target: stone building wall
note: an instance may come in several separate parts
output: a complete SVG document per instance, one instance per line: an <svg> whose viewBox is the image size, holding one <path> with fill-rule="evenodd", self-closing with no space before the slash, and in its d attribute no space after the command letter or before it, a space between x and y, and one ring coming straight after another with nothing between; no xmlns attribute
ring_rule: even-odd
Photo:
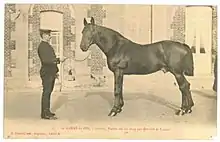
<svg viewBox="0 0 220 142"><path fill-rule="evenodd" d="M37 45L39 44L39 15L40 11L51 10L59 11L64 13L64 35L63 39L64 51L64 56L70 56L77 59L83 59L89 53L84 53L80 50L79 45L81 40L83 25L83 18L87 18L88 22L92 15L95 19L97 24L106 26L120 32L127 37L131 37L131 40L142 43L149 43L152 41L156 41L166 39L171 39L176 41L185 42L185 6L155 6L151 7L150 5L135 5L132 8L127 5L91 5L87 4L83 5L76 5L72 4L66 5L53 5L49 4L30 6L32 5L23 5L9 4L5 6L5 40L4 38L5 49L4 53L5 57L5 63L4 68L5 76L12 76L11 70L15 70L13 68L28 70L28 73L23 73L22 76L27 76L25 75L34 76L38 74L39 66L39 61L36 52ZM73 62L75 69L76 67L76 72L86 74L92 73L97 74L104 74L103 70L108 70L106 64L106 58L94 46L91 50L92 53L88 60L81 62ZM213 34L212 35L212 46L213 62L217 49L217 7L213 7L212 22L213 26L212 27ZM16 6L23 10L20 17L20 21L16 22L11 21L11 16L16 10ZM129 17L131 9L135 9L135 11L142 14L138 17L146 17L137 23L139 26L132 24L132 20L137 19L138 15L133 14L133 18ZM69 68L69 64L72 64L71 61L67 61L64 66L66 73ZM16 50L16 61L12 61L12 57ZM70 7L73 7L74 11L74 16L70 11ZM132 36L132 32L128 32L129 29L136 33ZM27 68L21 64L26 64L27 59ZM24 52L25 56L18 56ZM13 37L14 33L17 33L16 37ZM75 31L73 31L73 27L75 27ZM19 77L19 73L15 75ZM26 53L28 56L26 60ZM20 50L27 50L27 51L22 51ZM78 68L84 68L81 70Z"/></svg>
<svg viewBox="0 0 220 142"><path fill-rule="evenodd" d="M6 4L5 7L5 13L4 17L5 15L4 26L5 24L4 33L4 76L6 77L10 77L12 76L11 71L11 66L12 60L11 56L11 52L13 49L14 51L16 47L15 40L12 40L11 36L12 34L15 30L15 23L11 18L11 14L15 13L16 10L15 5L16 4Z"/></svg>

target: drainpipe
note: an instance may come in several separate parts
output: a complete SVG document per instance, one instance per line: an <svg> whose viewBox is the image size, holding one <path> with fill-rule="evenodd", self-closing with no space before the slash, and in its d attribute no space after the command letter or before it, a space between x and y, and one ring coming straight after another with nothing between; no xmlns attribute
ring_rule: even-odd
<svg viewBox="0 0 220 142"><path fill-rule="evenodd" d="M151 17L150 30L151 34L150 32L150 39L152 44L153 40L153 5L150 6L151 13Z"/></svg>

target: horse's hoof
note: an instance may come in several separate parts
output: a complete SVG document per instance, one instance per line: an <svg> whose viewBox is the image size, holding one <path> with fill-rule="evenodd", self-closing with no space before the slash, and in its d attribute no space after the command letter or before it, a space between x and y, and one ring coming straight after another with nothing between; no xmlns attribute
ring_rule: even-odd
<svg viewBox="0 0 220 142"><path fill-rule="evenodd" d="M117 112L113 111L112 111L107 115L112 117L117 115Z"/></svg>
<svg viewBox="0 0 220 142"><path fill-rule="evenodd" d="M179 116L181 116L185 114L185 111L181 109L179 110L175 113L175 114Z"/></svg>
<svg viewBox="0 0 220 142"><path fill-rule="evenodd" d="M118 110L117 108L117 113L119 113L123 110L120 108Z"/></svg>
<svg viewBox="0 0 220 142"><path fill-rule="evenodd" d="M192 113L192 109L188 109L187 108L186 113Z"/></svg>

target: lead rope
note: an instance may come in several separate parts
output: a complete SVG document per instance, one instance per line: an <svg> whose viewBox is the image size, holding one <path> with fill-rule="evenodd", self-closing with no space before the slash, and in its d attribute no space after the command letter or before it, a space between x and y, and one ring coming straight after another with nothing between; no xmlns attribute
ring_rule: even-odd
<svg viewBox="0 0 220 142"><path fill-rule="evenodd" d="M63 64L66 60L71 58L72 57L68 57L66 58L65 58L63 62L59 63L61 64L61 68L62 72L61 70L61 76L59 77L60 83L60 89L59 89L61 93L63 86ZM89 52L87 56L83 59L82 60L78 59L72 59L77 62L82 62L86 60L87 58L88 60L88 58L91 54L91 52ZM60 80L60 78L61 78L61 79Z"/></svg>

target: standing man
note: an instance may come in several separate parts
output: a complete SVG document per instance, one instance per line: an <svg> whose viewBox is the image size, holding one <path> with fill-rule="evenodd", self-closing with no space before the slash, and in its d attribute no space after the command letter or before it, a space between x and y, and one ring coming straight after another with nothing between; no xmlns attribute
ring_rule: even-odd
<svg viewBox="0 0 220 142"><path fill-rule="evenodd" d="M64 58L63 61L56 57L54 50L50 44L49 43L51 38L50 33L51 35L51 30L48 30L40 29L40 36L42 39L41 43L39 44L38 51L38 55L40 59L41 63L40 76L42 80L43 90L41 104L41 118L44 119L57 119L57 118L54 113L53 114L50 110L50 102L51 94L53 90L55 82L56 77L59 70L57 66L57 64L60 64L60 62L64 62Z"/></svg>

